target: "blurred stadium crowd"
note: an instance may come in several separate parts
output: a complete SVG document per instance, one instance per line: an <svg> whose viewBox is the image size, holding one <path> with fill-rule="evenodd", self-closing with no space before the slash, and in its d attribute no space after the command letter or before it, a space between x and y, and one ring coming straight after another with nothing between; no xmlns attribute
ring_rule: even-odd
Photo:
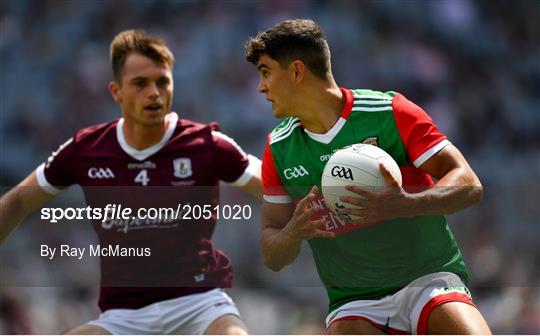
<svg viewBox="0 0 540 336"><path fill-rule="evenodd" d="M108 45L116 33L126 28L142 28L165 39L176 55L174 109L182 117L204 122L218 120L223 130L250 152L261 157L266 133L276 124L270 106L256 90L258 78L255 68L243 59L243 42L250 36L286 18L314 18L325 30L333 54L332 63L337 82L346 87L399 91L426 109L454 144L460 148L484 183L485 195L483 203L449 218L472 274L471 293L495 333L540 334L540 234L538 202L540 194L540 1L476 1L454 0L428 1L158 1L41 1L9 0L0 2L0 167L0 182L4 189L14 185L81 127L114 119L120 115L106 88L111 76L108 60ZM259 222L256 216L250 225L219 222L215 241L231 256L235 265L235 286L231 292L253 333L321 333L327 297L317 281L307 248L295 265L276 275L265 269L260 262L258 242ZM12 272L9 277L22 279L19 287L0 286L0 333L57 333L95 317L97 277L80 270L79 277L51 272L41 264L37 252L24 247L51 231L42 226L38 235L24 224L0 249L0 272ZM42 286L25 287L25 278L38 276L44 278ZM79 227L64 234L73 241L89 231ZM245 199L224 187L222 201Z"/></svg>

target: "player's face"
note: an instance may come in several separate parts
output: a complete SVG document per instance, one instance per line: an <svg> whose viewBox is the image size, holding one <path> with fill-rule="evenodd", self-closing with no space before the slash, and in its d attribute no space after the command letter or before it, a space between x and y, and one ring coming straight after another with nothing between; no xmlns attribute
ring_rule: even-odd
<svg viewBox="0 0 540 336"><path fill-rule="evenodd" d="M278 62L267 55L264 54L259 58L258 67L260 78L257 91L266 95L266 99L272 103L273 112L276 118L293 115L292 111L292 107L294 88L290 72L290 69L284 69Z"/></svg>
<svg viewBox="0 0 540 336"><path fill-rule="evenodd" d="M160 64L147 57L136 53L128 55L122 72L121 83L111 82L110 89L116 102L120 104L122 112L125 122L129 122L143 126L153 126L164 125L163 121L165 116L170 112L173 94L173 85L172 72L170 66L166 64Z"/></svg>

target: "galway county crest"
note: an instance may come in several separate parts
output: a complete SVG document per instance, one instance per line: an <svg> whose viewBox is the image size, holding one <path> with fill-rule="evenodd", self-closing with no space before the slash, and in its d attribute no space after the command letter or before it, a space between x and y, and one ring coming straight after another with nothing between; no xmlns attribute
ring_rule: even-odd
<svg viewBox="0 0 540 336"><path fill-rule="evenodd" d="M178 158L173 161L174 175L175 177L182 178L186 178L192 175L192 167L190 158Z"/></svg>

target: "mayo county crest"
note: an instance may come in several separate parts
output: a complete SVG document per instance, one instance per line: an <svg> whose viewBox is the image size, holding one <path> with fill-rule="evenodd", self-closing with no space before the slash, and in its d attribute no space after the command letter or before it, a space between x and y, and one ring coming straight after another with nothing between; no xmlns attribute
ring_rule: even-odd
<svg viewBox="0 0 540 336"><path fill-rule="evenodd" d="M182 178L186 178L192 175L192 167L190 158L178 158L173 161L174 175L175 177Z"/></svg>
<svg viewBox="0 0 540 336"><path fill-rule="evenodd" d="M362 141L363 144L367 144L371 145L379 147L378 146L378 137L376 136L372 136L367 138Z"/></svg>

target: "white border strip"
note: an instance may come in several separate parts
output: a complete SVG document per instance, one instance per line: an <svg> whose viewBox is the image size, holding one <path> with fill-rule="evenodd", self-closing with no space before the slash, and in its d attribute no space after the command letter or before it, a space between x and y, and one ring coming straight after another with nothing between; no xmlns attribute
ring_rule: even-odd
<svg viewBox="0 0 540 336"><path fill-rule="evenodd" d="M305 133L314 140L320 142L320 143L329 144L336 136L346 123L346 119L345 119L341 117L340 118L329 131L323 134L314 133L306 129L304 129Z"/></svg>
<svg viewBox="0 0 540 336"><path fill-rule="evenodd" d="M275 133L270 135L272 136L270 137L277 137L282 134L286 132L293 122L298 121L300 120L297 118L290 118L286 125Z"/></svg>
<svg viewBox="0 0 540 336"><path fill-rule="evenodd" d="M62 192L62 190L55 187L48 182L45 175L44 171L45 167L45 163L42 163L41 165L37 167L35 171L38 183L42 189L50 194L55 195L56 195Z"/></svg>
<svg viewBox="0 0 540 336"><path fill-rule="evenodd" d="M389 106L379 107L353 107L352 110L353 111L372 112L389 111L391 111L393 109L391 105L387 105Z"/></svg>
<svg viewBox="0 0 540 336"><path fill-rule="evenodd" d="M419 167L430 158L435 154L451 143L451 142L446 139L442 140L442 141L428 149L413 162L414 166L418 168Z"/></svg>
<svg viewBox="0 0 540 336"><path fill-rule="evenodd" d="M122 149L130 156L140 161L144 160L152 155L156 153L164 147L171 138L173 133L177 126L178 116L175 112L171 112L166 116L168 124L167 129L162 139L157 144L142 150L138 150L130 146L126 141L124 136L123 127L124 119L122 118L117 122L116 129L117 139Z"/></svg>
<svg viewBox="0 0 540 336"><path fill-rule="evenodd" d="M265 195L267 194L263 195L263 199L271 203L281 203L279 204L291 203L293 202L291 197L287 195L273 196L275 195Z"/></svg>
<svg viewBox="0 0 540 336"><path fill-rule="evenodd" d="M281 135L277 138L272 139L270 140L270 144L272 144L280 141L290 136L296 127L301 126L301 123L299 122L297 123L292 125L288 132L286 134L282 135Z"/></svg>
<svg viewBox="0 0 540 336"><path fill-rule="evenodd" d="M392 102L388 100L368 101L370 100L354 100L353 106L356 105L364 104L365 105L391 105Z"/></svg>
<svg viewBox="0 0 540 336"><path fill-rule="evenodd" d="M241 176L237 180L228 183L231 185L237 187L241 187L247 184L251 178L256 176L260 176L260 174L262 163L260 159L250 154L248 156L249 161L248 165Z"/></svg>
<svg viewBox="0 0 540 336"><path fill-rule="evenodd" d="M375 99L386 100L390 101L394 98L390 96L376 95L357 94L353 94L354 98L359 99Z"/></svg>

